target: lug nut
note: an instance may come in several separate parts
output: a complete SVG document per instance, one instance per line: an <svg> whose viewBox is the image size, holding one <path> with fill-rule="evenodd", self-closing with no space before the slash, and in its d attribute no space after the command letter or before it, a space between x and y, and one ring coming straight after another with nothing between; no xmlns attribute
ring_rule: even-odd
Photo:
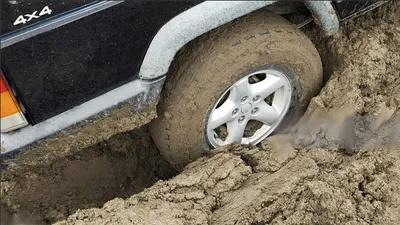
<svg viewBox="0 0 400 225"><path fill-rule="evenodd" d="M236 115L238 113L239 109L237 108L233 110L232 115Z"/></svg>
<svg viewBox="0 0 400 225"><path fill-rule="evenodd" d="M241 102L245 102L248 98L248 96L244 96L241 100Z"/></svg>
<svg viewBox="0 0 400 225"><path fill-rule="evenodd" d="M254 102L258 101L261 97L258 95L253 98L253 102Z"/></svg>
<svg viewBox="0 0 400 225"><path fill-rule="evenodd" d="M245 116L241 116L238 120L240 122L244 121L245 120Z"/></svg>
<svg viewBox="0 0 400 225"><path fill-rule="evenodd" d="M257 113L259 109L256 107L257 108L253 108L251 111L252 115L253 114Z"/></svg>

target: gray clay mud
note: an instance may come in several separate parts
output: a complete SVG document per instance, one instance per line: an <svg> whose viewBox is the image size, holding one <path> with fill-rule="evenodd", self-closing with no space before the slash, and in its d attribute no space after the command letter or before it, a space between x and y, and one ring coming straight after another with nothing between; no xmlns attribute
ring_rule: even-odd
<svg viewBox="0 0 400 225"><path fill-rule="evenodd" d="M107 140L87 148L68 152L57 158L45 151L40 153L24 155L15 162L11 162L6 171L2 172L1 185L2 220L9 214L14 214L12 220L17 221L38 224L48 224L65 218L80 208L101 207L105 202L116 197L127 197L144 189L160 179L166 179L173 175L174 171L160 155L152 141L146 127L141 127L134 130L116 135ZM4 212L7 208L9 212Z"/></svg>
<svg viewBox="0 0 400 225"><path fill-rule="evenodd" d="M316 38L318 31L315 27L307 32L314 40L325 62L326 71L333 71L330 78L320 94L312 100L303 118L291 130L293 134L270 137L257 147L245 146L233 146L216 149L212 155L200 159L190 164L177 176L167 181L160 181L151 187L126 199L115 199L108 202L102 207L78 211L58 225L75 224L393 224L397 224L400 219L400 144L398 140L400 129L400 16L400 3L394 1L383 7L355 20L347 22L337 35L328 39Z"/></svg>
<svg viewBox="0 0 400 225"><path fill-rule="evenodd" d="M291 134L270 137L258 146L244 146L236 145L220 148L190 164L179 174L170 179L173 171L159 155L149 136L144 128L121 134L84 150L39 164L17 164L2 175L2 203L22 217L37 216L46 223L55 222L59 225L86 224L269 224L368 224L397 225L400 220L400 108L400 1L391 1L386 5L359 18L346 22L337 35L328 39L320 37L318 27L309 28L306 32L315 43L323 59L325 72L330 77L319 95L313 98L303 118L291 128Z"/></svg>

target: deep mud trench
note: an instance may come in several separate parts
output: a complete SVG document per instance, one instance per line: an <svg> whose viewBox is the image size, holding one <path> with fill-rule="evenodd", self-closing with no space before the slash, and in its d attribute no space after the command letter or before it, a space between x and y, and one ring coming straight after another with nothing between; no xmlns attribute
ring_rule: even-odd
<svg viewBox="0 0 400 225"><path fill-rule="evenodd" d="M13 215L15 221L27 222L38 224L48 224L67 217L78 209L102 206L105 202L116 197L125 198L142 190L160 179L167 179L173 176L175 172L159 154L151 139L146 127L141 127L129 132L122 133L112 137L108 140L87 148L81 149L76 152L70 152L62 157L57 157L47 152L38 152L33 155L27 154L15 162L10 162L6 171L2 173L1 189L2 193L2 217L6 217L4 210L8 208L10 212L17 212Z"/></svg>
<svg viewBox="0 0 400 225"><path fill-rule="evenodd" d="M190 164L179 174L173 177L174 172L159 154L144 127L112 137L108 140L77 152L64 152L63 157L58 158L43 152L38 163L19 161L13 162L1 175L1 203L15 213L14 220L22 219L44 223L71 224L389 224L398 224L400 220L400 143L400 1L391 1L384 6L358 18L345 23L338 34L330 38L322 38L317 27L309 27L306 32L316 45L324 62L324 70L330 77L320 94L313 98L305 114L298 124L293 127L290 134L270 137L257 147L235 145L217 149L210 154Z"/></svg>

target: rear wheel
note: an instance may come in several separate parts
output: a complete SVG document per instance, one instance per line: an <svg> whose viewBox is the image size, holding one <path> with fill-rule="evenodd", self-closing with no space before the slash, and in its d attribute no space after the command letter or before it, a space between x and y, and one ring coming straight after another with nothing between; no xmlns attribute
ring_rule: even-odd
<svg viewBox="0 0 400 225"><path fill-rule="evenodd" d="M189 162L196 159L213 147L217 147L235 142L257 144L272 133L282 129L297 115L303 112L311 97L319 92L322 81L322 66L319 54L309 39L292 24L281 17L262 10L258 12L210 32L189 45L177 58L170 70L160 101L158 108L159 117L150 124L150 131L155 142L161 152L172 165L180 169Z"/></svg>

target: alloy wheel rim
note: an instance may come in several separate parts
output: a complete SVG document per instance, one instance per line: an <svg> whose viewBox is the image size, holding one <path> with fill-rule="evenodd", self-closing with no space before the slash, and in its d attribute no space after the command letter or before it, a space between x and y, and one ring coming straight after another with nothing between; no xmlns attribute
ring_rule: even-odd
<svg viewBox="0 0 400 225"><path fill-rule="evenodd" d="M208 142L214 147L217 147L233 143L250 144L258 144L275 130L284 119L290 107L293 89L292 85L288 77L284 72L274 69L263 69L244 76L228 88L219 98L217 102L210 111L206 127L206 134ZM250 135L247 131L250 121L252 125L258 123L257 128L251 128Z"/></svg>

